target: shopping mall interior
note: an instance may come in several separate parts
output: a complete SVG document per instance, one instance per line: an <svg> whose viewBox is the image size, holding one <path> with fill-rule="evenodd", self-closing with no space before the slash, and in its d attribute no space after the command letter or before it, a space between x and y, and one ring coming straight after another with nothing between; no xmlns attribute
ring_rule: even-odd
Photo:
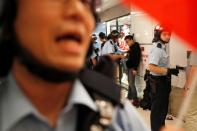
<svg viewBox="0 0 197 131"><path fill-rule="evenodd" d="M155 26L159 24L155 19L151 17L146 13L134 6L132 6L129 8L122 5L119 0L102 0L102 6L97 9L99 13L100 22L94 33L98 36L99 33L102 32L106 33L108 35L113 30L117 30L124 33L126 35L130 34L134 34L135 41L139 42L141 49L142 53L142 57L138 71L139 71L135 80L135 84L137 88L138 96L141 100L143 97L143 91L146 85L144 79L145 70L147 67L148 58L148 54L152 45L152 39L154 34L154 30ZM170 63L170 67L174 67L177 65L184 67L186 67L188 63L189 53L190 55L190 49L186 45L184 41L173 33L171 38L170 43L167 47L167 52L169 53ZM170 97L169 115L172 115L174 120L165 120L169 123L173 123L175 120L183 100L182 93L183 95L183 89L185 81L185 71L180 72L184 75L178 79L173 79L172 84L172 91ZM128 78L127 74L123 72L123 75L120 83L123 89L122 94L123 98L127 96L128 84ZM140 113L150 128L150 110L144 110L140 107L136 109L140 112Z"/></svg>

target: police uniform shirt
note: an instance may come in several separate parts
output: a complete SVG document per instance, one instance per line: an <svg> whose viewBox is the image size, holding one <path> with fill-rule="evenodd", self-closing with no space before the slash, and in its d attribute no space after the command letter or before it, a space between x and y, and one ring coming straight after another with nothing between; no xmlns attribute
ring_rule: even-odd
<svg viewBox="0 0 197 131"><path fill-rule="evenodd" d="M95 52L94 51L90 57L92 59L96 57L97 56Z"/></svg>
<svg viewBox="0 0 197 131"><path fill-rule="evenodd" d="M190 65L194 65L197 66L197 52L192 52L190 58Z"/></svg>
<svg viewBox="0 0 197 131"><path fill-rule="evenodd" d="M85 88L79 80L76 80L74 84L73 90L71 94L66 107L62 111L59 116L57 123L56 128L52 128L46 118L38 112L28 99L22 92L16 83L16 82L12 75L9 75L7 83L3 87L1 85L0 106L0 131L75 131L77 118L77 113L76 104L80 104L84 105L88 107L93 111L97 111L98 109L96 105L88 93ZM144 124L142 120L135 109L127 100L123 109L119 107L115 108L114 116L112 125L105 131L150 131Z"/></svg>
<svg viewBox="0 0 197 131"><path fill-rule="evenodd" d="M85 105L91 109L95 111L97 111L97 107L94 102L90 97L79 80L78 80L74 83L74 87L69 99L68 102L67 106L61 112L57 122L57 126L55 129L50 126L48 120L41 114L40 114L28 99L22 92L18 86L17 85L15 80L11 74L8 78L8 83L2 88L1 86L1 92L3 88L3 90L2 94L0 96L0 131L75 131L76 124L77 110L74 105L77 104L81 104Z"/></svg>
<svg viewBox="0 0 197 131"><path fill-rule="evenodd" d="M165 47L165 45L163 44L160 43L162 42L155 42L157 43L153 43L153 46L150 51L149 56L149 62L147 63L152 64L153 64L160 67L165 67L167 68L169 64L169 57L166 52ZM159 74L151 72L149 73L156 76L161 76L166 74Z"/></svg>
<svg viewBox="0 0 197 131"><path fill-rule="evenodd" d="M94 49L97 49L98 51L96 55L95 50L94 52L96 56L98 54L99 57L101 54L101 43L100 42L96 42L94 43L93 44Z"/></svg>
<svg viewBox="0 0 197 131"><path fill-rule="evenodd" d="M101 51L101 55L111 54L115 53L115 49L114 46L115 42L114 44L112 40L108 40L108 42L107 40L104 46L103 46Z"/></svg>

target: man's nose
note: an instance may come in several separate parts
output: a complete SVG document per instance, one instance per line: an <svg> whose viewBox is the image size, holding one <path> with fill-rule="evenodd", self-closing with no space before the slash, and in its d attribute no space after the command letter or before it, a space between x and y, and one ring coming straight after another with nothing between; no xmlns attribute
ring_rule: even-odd
<svg viewBox="0 0 197 131"><path fill-rule="evenodd" d="M81 0L66 0L65 3L64 10L63 14L65 18L72 18L74 20L79 21L83 20L86 16L85 15L85 11L87 10L85 5L83 4Z"/></svg>

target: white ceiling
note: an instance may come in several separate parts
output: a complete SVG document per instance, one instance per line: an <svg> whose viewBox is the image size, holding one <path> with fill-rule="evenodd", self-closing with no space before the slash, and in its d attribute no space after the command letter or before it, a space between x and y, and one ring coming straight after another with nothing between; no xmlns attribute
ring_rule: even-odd
<svg viewBox="0 0 197 131"><path fill-rule="evenodd" d="M102 0L101 11L102 12L114 6L119 4L120 2L120 0Z"/></svg>

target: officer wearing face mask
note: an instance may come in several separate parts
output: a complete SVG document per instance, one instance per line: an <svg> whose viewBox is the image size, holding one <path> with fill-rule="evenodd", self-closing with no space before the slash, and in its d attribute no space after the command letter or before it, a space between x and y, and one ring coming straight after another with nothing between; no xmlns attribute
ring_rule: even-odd
<svg viewBox="0 0 197 131"><path fill-rule="evenodd" d="M148 69L150 72L151 77L148 78L150 79L151 93L152 104L151 109L151 117L150 115L151 121L151 127L152 131L159 131L161 127L165 125L165 120L168 110L169 96L171 89L171 75L178 75L179 72L178 69L173 68L168 68L169 64L169 58L166 52L166 44L170 42L171 32L158 25L158 26L155 27L154 31L153 46L149 54L149 60Z"/></svg>
<svg viewBox="0 0 197 131"><path fill-rule="evenodd" d="M85 69L85 63L90 45L91 35L95 27L95 0L6 0L0 0L1 9L0 18L1 22L0 53L0 78L6 78L4 82L0 84L0 131L90 131L104 130L113 131L117 130L124 131L145 131L147 130L139 116L131 105L126 101L122 104L120 102L120 88L104 75Z"/></svg>

